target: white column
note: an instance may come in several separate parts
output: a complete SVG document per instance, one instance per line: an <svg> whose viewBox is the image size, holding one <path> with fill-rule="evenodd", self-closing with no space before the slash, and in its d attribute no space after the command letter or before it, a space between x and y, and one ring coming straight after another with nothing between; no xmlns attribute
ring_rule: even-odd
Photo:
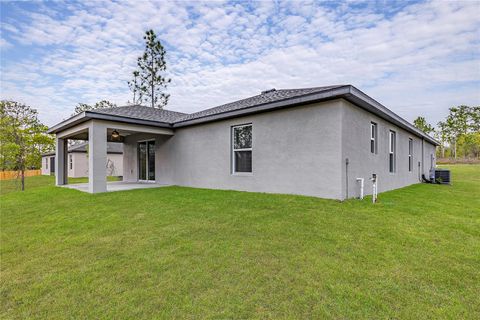
<svg viewBox="0 0 480 320"><path fill-rule="evenodd" d="M67 163L66 159L67 153L67 141L68 140L56 137L56 143L55 166L55 175L56 185L59 186L67 184Z"/></svg>
<svg viewBox="0 0 480 320"><path fill-rule="evenodd" d="M89 127L89 144L88 148L89 162L89 166L88 170L89 174L89 192L92 193L107 192L106 175L107 147L107 132L106 127L102 124L92 120Z"/></svg>

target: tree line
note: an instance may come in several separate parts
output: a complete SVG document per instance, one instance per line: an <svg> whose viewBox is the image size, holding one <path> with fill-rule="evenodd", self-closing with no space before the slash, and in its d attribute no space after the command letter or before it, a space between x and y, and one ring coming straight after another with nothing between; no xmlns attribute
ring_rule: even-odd
<svg viewBox="0 0 480 320"><path fill-rule="evenodd" d="M449 108L449 113L444 121L439 121L436 128L427 122L425 118L420 116L414 120L415 127L432 136L440 142L440 146L437 150L437 157L446 158L453 158L480 159L480 106L471 106L461 105Z"/></svg>

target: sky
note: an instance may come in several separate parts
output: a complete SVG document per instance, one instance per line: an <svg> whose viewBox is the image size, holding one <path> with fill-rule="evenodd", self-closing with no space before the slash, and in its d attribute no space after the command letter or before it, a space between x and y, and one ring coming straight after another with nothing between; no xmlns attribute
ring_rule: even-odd
<svg viewBox="0 0 480 320"><path fill-rule="evenodd" d="M132 97L127 84L136 66L136 59L143 51L145 30L154 29L167 51L167 72L172 81L168 88L171 97L166 109L189 113L255 95L272 88L296 88L343 84L352 84L407 120L412 121L419 115L425 116L430 123L435 124L447 115L449 107L462 104L480 106L480 1L348 1L344 2L274 1L254 1L177 2L136 0L132 1L81 1L15 2L1 1L0 42L0 98L20 101L38 109L40 120L51 126L69 117L77 103L91 104L105 99L124 106Z"/></svg>

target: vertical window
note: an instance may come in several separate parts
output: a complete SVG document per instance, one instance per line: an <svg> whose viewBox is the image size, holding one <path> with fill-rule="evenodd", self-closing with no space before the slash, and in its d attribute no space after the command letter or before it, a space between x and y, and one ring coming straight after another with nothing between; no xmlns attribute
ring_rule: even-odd
<svg viewBox="0 0 480 320"><path fill-rule="evenodd" d="M45 167L47 171L48 169L48 159L50 158L46 157L45 160Z"/></svg>
<svg viewBox="0 0 480 320"><path fill-rule="evenodd" d="M69 168L72 169L73 169L73 158L71 153L69 156Z"/></svg>
<svg viewBox="0 0 480 320"><path fill-rule="evenodd" d="M148 176L148 180L153 181L155 180L155 141L148 141L147 144L147 150L148 148L147 156Z"/></svg>
<svg viewBox="0 0 480 320"><path fill-rule="evenodd" d="M371 153L377 154L377 124L373 122L371 122L371 134L370 145Z"/></svg>
<svg viewBox="0 0 480 320"><path fill-rule="evenodd" d="M413 169L413 141L410 137L409 139L408 150L409 151L408 156L408 165L409 171L410 173Z"/></svg>
<svg viewBox="0 0 480 320"><path fill-rule="evenodd" d="M247 124L249 125L244 125L232 127L232 173L252 173L252 124Z"/></svg>
<svg viewBox="0 0 480 320"><path fill-rule="evenodd" d="M395 172L396 158L395 160L396 138L396 134L394 131L390 131L389 136L389 172L393 173Z"/></svg>

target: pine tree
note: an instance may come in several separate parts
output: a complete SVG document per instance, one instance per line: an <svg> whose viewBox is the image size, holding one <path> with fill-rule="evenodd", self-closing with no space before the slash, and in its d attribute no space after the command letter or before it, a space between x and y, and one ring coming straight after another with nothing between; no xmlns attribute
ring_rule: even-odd
<svg viewBox="0 0 480 320"><path fill-rule="evenodd" d="M144 36L145 44L145 50L142 56L139 57L137 61L138 73L134 73L134 80L128 83L134 93L134 97L140 101L148 104L154 108L163 108L168 104L169 94L165 93L167 86L171 81L171 79L165 77L166 67L167 69L165 58L166 52L160 40L158 40L156 35L153 30L148 30Z"/></svg>
<svg viewBox="0 0 480 320"><path fill-rule="evenodd" d="M434 130L433 126L428 123L424 117L419 116L419 117L416 118L413 123L415 127L423 131L424 133L429 134L433 132L434 132Z"/></svg>
<svg viewBox="0 0 480 320"><path fill-rule="evenodd" d="M128 85L133 94L133 98L131 104L136 105L141 103L141 99L137 93L139 85L139 71L135 70L132 74L133 74L133 79L132 81L128 81Z"/></svg>

